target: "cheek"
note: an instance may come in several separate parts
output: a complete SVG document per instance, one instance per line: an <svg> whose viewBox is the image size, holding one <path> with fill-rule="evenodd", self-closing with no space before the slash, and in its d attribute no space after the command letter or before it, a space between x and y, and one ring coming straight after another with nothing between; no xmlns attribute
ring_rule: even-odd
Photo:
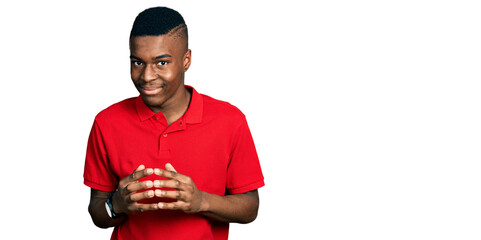
<svg viewBox="0 0 481 240"><path fill-rule="evenodd" d="M175 72L173 71L164 71L166 72L162 72L160 76L166 81L169 82L175 82L175 77L176 79Z"/></svg>
<svg viewBox="0 0 481 240"><path fill-rule="evenodd" d="M130 75L131 73L131 78L134 82L137 81L140 75L140 72L138 70L131 68Z"/></svg>
<svg viewBox="0 0 481 240"><path fill-rule="evenodd" d="M184 77L185 71L184 67L182 66L184 65L175 66L178 67L170 73L172 73L172 74L171 78L180 83Z"/></svg>

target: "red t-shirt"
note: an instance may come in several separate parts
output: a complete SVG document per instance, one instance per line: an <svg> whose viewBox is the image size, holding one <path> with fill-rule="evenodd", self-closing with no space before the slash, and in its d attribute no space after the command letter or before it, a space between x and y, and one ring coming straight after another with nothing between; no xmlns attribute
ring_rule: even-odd
<svg viewBox="0 0 481 240"><path fill-rule="evenodd" d="M191 101L188 109L184 115L169 126L162 113L154 113L145 105L140 97L127 99L113 105L102 111L96 117L88 141L84 175L84 183L91 188L108 192L115 191L119 181L133 172L142 163L148 168L164 168L166 163L171 163L179 173L189 176L200 190L219 195L244 193L264 186L264 180L251 134L244 115L235 107L229 104L198 93L193 88L186 86L192 93ZM197 214L187 214L181 211L159 210L130 214L122 224L114 229L111 239L208 239L223 240L228 238L228 224L216 222ZM142 180L160 179L160 177L152 175ZM159 199L148 199L152 202L159 201Z"/></svg>

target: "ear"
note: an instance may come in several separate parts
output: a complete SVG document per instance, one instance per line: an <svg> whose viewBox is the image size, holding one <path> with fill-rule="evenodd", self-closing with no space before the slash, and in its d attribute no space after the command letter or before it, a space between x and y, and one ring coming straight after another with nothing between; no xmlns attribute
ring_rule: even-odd
<svg viewBox="0 0 481 240"><path fill-rule="evenodd" d="M188 49L184 56L183 60L184 68L184 72L185 72L189 69L191 62L191 51L192 50Z"/></svg>

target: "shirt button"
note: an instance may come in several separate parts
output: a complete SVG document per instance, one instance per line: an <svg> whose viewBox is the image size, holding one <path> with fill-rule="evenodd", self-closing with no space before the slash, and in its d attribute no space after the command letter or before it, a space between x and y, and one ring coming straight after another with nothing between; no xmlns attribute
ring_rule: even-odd
<svg viewBox="0 0 481 240"><path fill-rule="evenodd" d="M169 134L165 133L164 132L163 137L167 137L167 135Z"/></svg>

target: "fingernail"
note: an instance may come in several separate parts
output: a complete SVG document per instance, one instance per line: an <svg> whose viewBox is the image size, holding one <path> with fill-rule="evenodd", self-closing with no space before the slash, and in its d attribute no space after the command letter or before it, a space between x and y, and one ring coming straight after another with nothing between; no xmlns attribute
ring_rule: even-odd
<svg viewBox="0 0 481 240"><path fill-rule="evenodd" d="M160 175L161 174L161 170L159 169L155 169L154 171L156 175Z"/></svg>
<svg viewBox="0 0 481 240"><path fill-rule="evenodd" d="M146 183L146 187L149 188L151 188L153 185L152 181L147 181Z"/></svg>
<svg viewBox="0 0 481 240"><path fill-rule="evenodd" d="M153 192L152 190L148 192L148 196L151 197L155 196L154 195L154 190Z"/></svg>
<svg viewBox="0 0 481 240"><path fill-rule="evenodd" d="M156 187L160 187L160 181L159 180L155 180L153 183L154 186Z"/></svg>
<svg viewBox="0 0 481 240"><path fill-rule="evenodd" d="M162 195L162 191L157 189L156 191L155 189L155 194L158 198L159 197Z"/></svg>
<svg viewBox="0 0 481 240"><path fill-rule="evenodd" d="M159 208L163 208L164 204L159 202L158 205Z"/></svg>
<svg viewBox="0 0 481 240"><path fill-rule="evenodd" d="M147 174L152 174L153 173L153 169L149 168L148 170L147 168Z"/></svg>

